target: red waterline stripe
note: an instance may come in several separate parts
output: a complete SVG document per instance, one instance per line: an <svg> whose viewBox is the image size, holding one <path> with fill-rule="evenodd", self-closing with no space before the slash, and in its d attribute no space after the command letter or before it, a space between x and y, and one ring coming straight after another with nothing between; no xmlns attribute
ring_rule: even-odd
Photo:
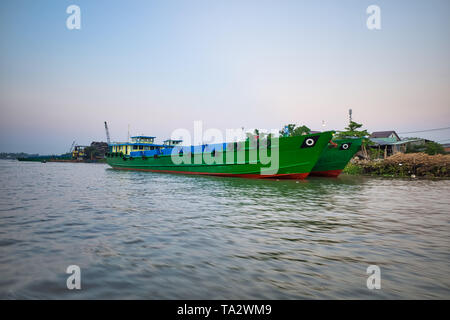
<svg viewBox="0 0 450 320"><path fill-rule="evenodd" d="M311 172L310 175L313 176L331 177L338 177L342 170L329 170L325 171L321 171Z"/></svg>
<svg viewBox="0 0 450 320"><path fill-rule="evenodd" d="M236 177L256 179L305 179L309 173L303 173L281 174L268 175L254 174L237 174L217 173L197 172L183 171L161 170L145 169L135 168L113 167L113 169L123 170L140 171L154 172L163 173L182 174L203 175L213 176L232 177Z"/></svg>

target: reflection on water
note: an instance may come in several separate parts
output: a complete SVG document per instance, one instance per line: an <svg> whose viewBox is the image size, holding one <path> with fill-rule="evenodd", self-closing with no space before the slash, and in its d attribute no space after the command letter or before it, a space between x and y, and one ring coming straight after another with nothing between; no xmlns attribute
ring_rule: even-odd
<svg viewBox="0 0 450 320"><path fill-rule="evenodd" d="M450 242L449 230L450 181L408 180L343 176L337 179L311 178L304 181L274 180L256 180L119 171L112 170L102 164L26 163L0 160L0 298L68 298L222 299L377 298L450 298L449 263ZM80 265L82 272L82 291L71 291L66 288L66 267L73 264ZM374 263L381 268L381 290L368 290L366 268Z"/></svg>

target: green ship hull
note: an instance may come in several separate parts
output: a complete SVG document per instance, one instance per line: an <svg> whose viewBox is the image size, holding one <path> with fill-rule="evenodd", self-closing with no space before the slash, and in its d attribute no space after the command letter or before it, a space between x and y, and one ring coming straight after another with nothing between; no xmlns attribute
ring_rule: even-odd
<svg viewBox="0 0 450 320"><path fill-rule="evenodd" d="M114 153L110 153L106 155L107 162L113 169L150 171L155 172L189 174L254 178L273 178L302 179L307 177L332 137L332 131L293 137L281 137L273 142L268 148L268 158L260 155L259 149L250 145L249 141L234 143L236 151L222 150L215 152L213 157L217 163L206 162L203 158L204 153L194 153L184 155L180 154L180 158L189 156L192 160L187 163L175 164L171 155L162 155L151 157L140 156L136 157ZM279 156L276 167L273 161L268 163L267 159L271 157L275 158L277 151ZM277 170L273 170L275 166Z"/></svg>
<svg viewBox="0 0 450 320"><path fill-rule="evenodd" d="M343 139L335 140L326 147L323 152L318 161L311 171L310 176L316 176L337 177L342 171L355 154L361 149L362 139L348 138L350 139Z"/></svg>

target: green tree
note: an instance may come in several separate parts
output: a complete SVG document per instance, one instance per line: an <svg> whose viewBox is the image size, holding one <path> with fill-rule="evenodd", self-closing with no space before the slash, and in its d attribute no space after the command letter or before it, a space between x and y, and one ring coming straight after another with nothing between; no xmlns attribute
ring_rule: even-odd
<svg viewBox="0 0 450 320"><path fill-rule="evenodd" d="M442 145L438 143L433 141L430 141L425 143L425 153L429 154L427 155L445 154L445 150L443 146Z"/></svg>
<svg viewBox="0 0 450 320"><path fill-rule="evenodd" d="M407 145L405 154L406 153L414 153L423 152L429 155L441 154L445 154L445 151L444 147L440 144L436 142L432 141L428 141L423 144L417 145L411 143Z"/></svg>
<svg viewBox="0 0 450 320"><path fill-rule="evenodd" d="M98 151L95 147L89 146L84 149L84 153L86 154L86 158L89 159L90 159L94 158L99 155L98 152Z"/></svg>
<svg viewBox="0 0 450 320"><path fill-rule="evenodd" d="M363 153L363 155L367 158L369 158L369 154L367 150L368 146L372 144L372 143L368 138L369 134L370 135L366 129L362 129L363 126L364 125L353 121L350 121L349 125L345 128L345 131L341 131L336 134L335 138L341 139L339 138L355 137L362 138L362 142L361 149Z"/></svg>
<svg viewBox="0 0 450 320"><path fill-rule="evenodd" d="M339 138L352 137L354 137L367 138L364 140L368 140L367 137L370 135L367 130L357 130L361 128L364 125L351 121L347 127L346 126L345 131L341 131L335 136Z"/></svg>
<svg viewBox="0 0 450 320"><path fill-rule="evenodd" d="M296 124L288 124L284 126L279 132L281 136L289 136L287 137L306 135L304 134L309 134L311 131L311 129L304 125L297 127Z"/></svg>

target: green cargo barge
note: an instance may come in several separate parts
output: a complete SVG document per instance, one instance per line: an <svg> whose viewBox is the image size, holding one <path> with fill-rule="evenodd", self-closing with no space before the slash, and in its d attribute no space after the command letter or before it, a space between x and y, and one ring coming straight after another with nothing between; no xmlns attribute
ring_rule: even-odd
<svg viewBox="0 0 450 320"><path fill-rule="evenodd" d="M249 140L240 142L186 147L179 146L179 141L168 140L162 145L154 144L154 137L141 136L133 137L132 143L111 144L112 151L106 155L107 162L113 169L150 171L155 172L238 177L255 178L273 178L302 179L308 176L314 166L333 135L332 131L307 135L264 139L256 137L254 142Z"/></svg>
<svg viewBox="0 0 450 320"><path fill-rule="evenodd" d="M330 141L329 145L325 148L318 161L311 171L310 175L314 176L337 177L342 171L355 154L360 150L362 142L362 138L349 138L347 139L341 139Z"/></svg>

